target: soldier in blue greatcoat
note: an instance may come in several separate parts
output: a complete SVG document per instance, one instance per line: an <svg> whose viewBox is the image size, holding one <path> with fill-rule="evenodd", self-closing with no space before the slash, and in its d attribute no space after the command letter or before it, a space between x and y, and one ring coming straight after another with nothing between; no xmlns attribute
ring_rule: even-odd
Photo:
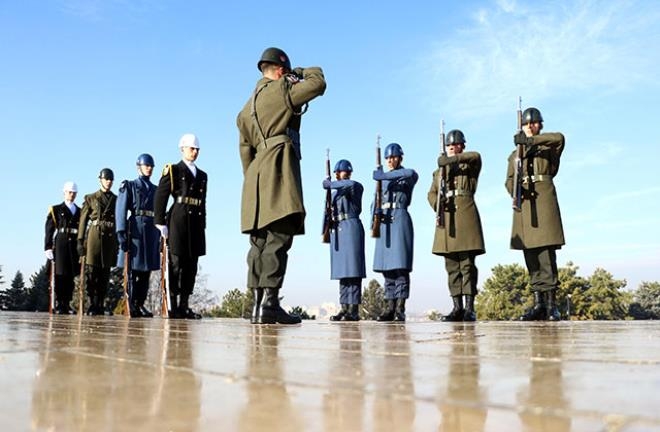
<svg viewBox="0 0 660 432"><path fill-rule="evenodd" d="M413 189L418 179L418 174L412 169L406 169L401 164L404 154L401 146L395 142L386 146L384 154L389 171L385 173L381 166L373 172L373 180L381 181L382 195L382 205L380 209L372 209L381 216L380 235L376 240L373 270L384 274L385 284L384 288L387 305L385 312L376 319L379 321L405 321L405 301L409 297L410 283L409 273L412 271L414 234L412 221L407 209L411 201Z"/></svg>
<svg viewBox="0 0 660 432"><path fill-rule="evenodd" d="M323 181L323 189L332 189L332 222L330 233L331 279L339 280L341 309L339 313L330 317L331 321L359 321L359 306L361 302L361 287L362 279L366 277L364 244L365 240L364 228L360 219L363 186L358 182L350 179L353 169L351 164L348 160L342 159L335 164L334 172L337 180L331 181L329 177Z"/></svg>
<svg viewBox="0 0 660 432"><path fill-rule="evenodd" d="M126 180L121 183L116 205L116 227L118 243L121 250L119 255L118 266L124 267L125 253L128 252L130 261L129 265L131 282L129 286L130 311L131 317L153 317L153 313L143 306L148 294L151 271L160 269L159 241L161 232L154 226L154 199L156 187L150 180L154 167L154 158L148 154L141 154L137 159L136 165L139 177L131 181Z"/></svg>

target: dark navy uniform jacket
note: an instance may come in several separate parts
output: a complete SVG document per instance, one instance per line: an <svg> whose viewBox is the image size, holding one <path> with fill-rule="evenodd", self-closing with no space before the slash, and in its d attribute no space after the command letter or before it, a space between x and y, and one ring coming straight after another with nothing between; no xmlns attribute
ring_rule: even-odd
<svg viewBox="0 0 660 432"><path fill-rule="evenodd" d="M378 272L401 269L411 271L413 260L413 246L414 234L412 221L407 209L411 201L413 190L419 175L412 169L406 169L401 167L391 171L382 173L382 206L380 210L383 216L380 226L380 237L376 239L373 270Z"/></svg>
<svg viewBox="0 0 660 432"><path fill-rule="evenodd" d="M332 189L332 212L333 222L330 234L331 279L354 278L366 278L364 243L365 245L365 232L360 218L363 187L360 183L352 180L347 179L336 181L324 180L323 185L324 189Z"/></svg>
<svg viewBox="0 0 660 432"><path fill-rule="evenodd" d="M159 250L160 231L154 226L154 200L156 187L146 176L142 176L132 181L125 180L120 187L116 204L116 232L124 231L130 238L129 246L130 268L137 271L151 271L160 269L160 257ZM124 267L124 253L120 249L118 267Z"/></svg>
<svg viewBox="0 0 660 432"><path fill-rule="evenodd" d="M207 174L197 167L195 177L185 163L181 160L178 164L166 165L156 191L154 206L155 213L154 223L160 225L167 225L169 233L168 244L172 254L183 257L197 257L205 255L206 251L205 231L206 219ZM174 202L166 214L167 204L170 196L174 197Z"/></svg>
<svg viewBox="0 0 660 432"><path fill-rule="evenodd" d="M44 250L52 249L54 254L55 262L55 273L58 275L68 275L72 276L79 273L79 256L77 250L77 236L81 210L78 206L74 204L76 211L73 215L64 202L50 207L45 224L45 245Z"/></svg>

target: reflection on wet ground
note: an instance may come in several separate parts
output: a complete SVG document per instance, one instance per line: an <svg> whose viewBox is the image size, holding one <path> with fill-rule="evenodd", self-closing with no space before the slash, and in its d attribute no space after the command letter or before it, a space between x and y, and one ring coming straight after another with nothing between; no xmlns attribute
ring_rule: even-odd
<svg viewBox="0 0 660 432"><path fill-rule="evenodd" d="M0 312L0 415L5 430L86 430L195 431L199 430L276 431L518 431L660 431L660 322L572 322L550 323L487 322L475 324L424 322L406 324L305 322L299 326L252 326L246 321L225 319L193 321L107 317L49 316L45 314Z"/></svg>

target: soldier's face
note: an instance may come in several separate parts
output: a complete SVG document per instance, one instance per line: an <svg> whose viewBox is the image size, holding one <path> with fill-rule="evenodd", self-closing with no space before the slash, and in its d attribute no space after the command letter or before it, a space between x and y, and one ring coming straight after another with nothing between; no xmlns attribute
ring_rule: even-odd
<svg viewBox="0 0 660 432"><path fill-rule="evenodd" d="M102 178L101 180L100 178L101 189L104 191L109 191L111 188L113 184L113 180Z"/></svg>
<svg viewBox="0 0 660 432"><path fill-rule="evenodd" d="M464 149L464 145L459 143L452 143L454 144L449 144L447 147L447 155L450 156L454 156L454 155L462 153Z"/></svg>
<svg viewBox="0 0 660 432"><path fill-rule="evenodd" d="M64 194L64 200L68 202L74 202L75 199L77 195L77 193L72 191L65 191Z"/></svg>
<svg viewBox="0 0 660 432"><path fill-rule="evenodd" d="M139 167L139 171L142 176L151 177L154 168L153 166L145 165L140 165Z"/></svg>
<svg viewBox="0 0 660 432"><path fill-rule="evenodd" d="M340 171L336 172L336 179L339 180L350 179L351 175L351 173L347 171Z"/></svg>
<svg viewBox="0 0 660 432"><path fill-rule="evenodd" d="M185 147L184 147L180 150L182 151L183 159L189 162L194 162L197 158L199 154L199 148Z"/></svg>
<svg viewBox="0 0 660 432"><path fill-rule="evenodd" d="M534 122L523 126L523 132L524 132L526 136L534 136L539 134L542 129L542 124L538 122Z"/></svg>
<svg viewBox="0 0 660 432"><path fill-rule="evenodd" d="M388 158L387 159L387 165L389 170L398 169L401 164L402 160L402 156L392 156Z"/></svg>

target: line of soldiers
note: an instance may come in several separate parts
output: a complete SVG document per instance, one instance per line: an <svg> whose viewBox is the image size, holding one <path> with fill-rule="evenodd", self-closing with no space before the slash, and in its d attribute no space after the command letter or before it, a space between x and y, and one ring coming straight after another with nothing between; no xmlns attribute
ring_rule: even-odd
<svg viewBox="0 0 660 432"><path fill-rule="evenodd" d="M194 134L184 134L179 143L182 159L179 163L165 166L157 188L150 180L155 163L153 157L147 153L139 155L136 162L138 179L122 181L118 196L111 191L115 175L110 168L103 168L99 174L100 190L85 196L82 209L74 203L78 190L75 182L64 183L64 202L50 207L45 224L45 254L54 269L54 312L60 314L75 314L70 304L73 295L74 281L79 263L81 267L80 275L89 299L88 315L113 314L105 306L111 270L115 266L126 269L128 276L127 281L128 307L131 317L153 317L153 313L145 307L151 272L161 268L160 254L167 250L169 294L169 318L198 319L202 317L188 307L197 272L198 257L205 254L205 239L207 175L194 164L199 154L199 141ZM166 210L170 195L174 198L171 207ZM161 248L161 236L167 243L168 248Z"/></svg>

